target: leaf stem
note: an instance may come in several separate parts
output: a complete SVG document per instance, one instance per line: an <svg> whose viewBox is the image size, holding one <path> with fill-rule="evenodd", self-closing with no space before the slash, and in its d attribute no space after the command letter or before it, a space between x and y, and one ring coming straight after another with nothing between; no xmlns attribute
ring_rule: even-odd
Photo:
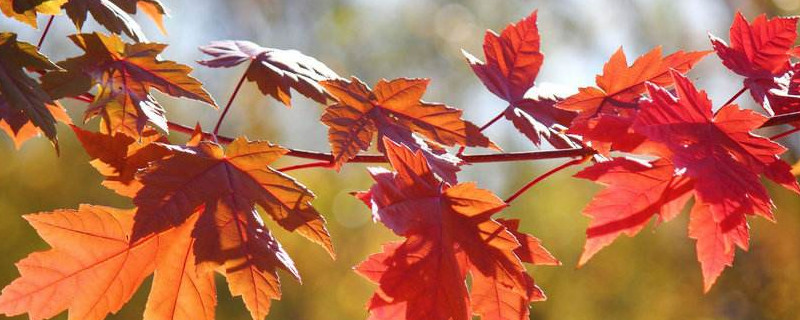
<svg viewBox="0 0 800 320"><path fill-rule="evenodd" d="M733 96L725 103L721 106L724 106L728 105L732 103L742 95L747 89L746 87L743 87Z"/></svg>
<svg viewBox="0 0 800 320"><path fill-rule="evenodd" d="M217 136L217 135L224 120L236 97L246 78L247 72L243 73L234 90L229 98L227 103L215 125L212 134L213 136Z"/></svg>
<svg viewBox="0 0 800 320"><path fill-rule="evenodd" d="M529 189L541 181L556 173L561 171L567 168L581 163L585 161L590 157L585 156L578 159L574 159L548 171L529 182L505 200L506 203L509 204L517 198L523 194Z"/></svg>
<svg viewBox="0 0 800 320"><path fill-rule="evenodd" d="M317 162L313 162L309 163L290 166L285 167L277 169L278 171L285 172L302 169L319 167L326 168L330 168L334 166L333 162L327 161L319 161Z"/></svg>
<svg viewBox="0 0 800 320"><path fill-rule="evenodd" d="M770 117L760 128L764 128L769 127L796 122L800 121L800 111L796 111L798 112L787 113Z"/></svg>
<svg viewBox="0 0 800 320"><path fill-rule="evenodd" d="M796 127L787 131L774 135L769 138L771 140L777 140L783 138L792 134L800 131L800 127Z"/></svg>
<svg viewBox="0 0 800 320"><path fill-rule="evenodd" d="M40 50L55 18L55 15L51 15L41 36L38 42L37 46L37 50Z"/></svg>
<svg viewBox="0 0 800 320"><path fill-rule="evenodd" d="M492 125L496 122L502 117L505 112L505 108L503 111L498 114L493 118L478 129L480 133ZM461 146L457 153L457 156L461 156L465 150L467 146Z"/></svg>
<svg viewBox="0 0 800 320"><path fill-rule="evenodd" d="M485 124L479 128L479 131L483 131L495 123L502 117L505 112L505 110L504 110L498 114L493 118Z"/></svg>

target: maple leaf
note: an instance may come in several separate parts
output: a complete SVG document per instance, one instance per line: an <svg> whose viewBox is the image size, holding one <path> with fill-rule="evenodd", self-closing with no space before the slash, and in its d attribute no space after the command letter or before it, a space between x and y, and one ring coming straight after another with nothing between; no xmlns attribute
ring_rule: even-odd
<svg viewBox="0 0 800 320"><path fill-rule="evenodd" d="M779 158L786 148L766 138L754 135L750 132L760 127L768 118L749 110L743 110L732 104L724 106L712 115L711 102L704 91L698 91L689 79L674 71L671 73L676 85L677 98L663 88L650 84L648 90L652 100L644 102L649 109L641 111L634 125L636 131L650 140L664 145L670 152L669 157L676 167L687 170L686 174L698 180L697 189L701 198L717 201L729 197L718 193L733 192L740 192L739 200L747 198L752 202L749 208L771 219L770 209L771 203L764 188L758 181L757 176L762 174L789 189L799 191L797 181L790 174L790 166ZM737 183L741 184L741 189L735 188L736 184L718 178L727 176L734 172L747 172L747 175L738 175ZM725 187L719 186L723 182Z"/></svg>
<svg viewBox="0 0 800 320"><path fill-rule="evenodd" d="M292 261L266 228L255 208L256 203L282 227L290 231L296 231L305 237L321 245L333 256L332 244L322 218L310 204L314 194L291 178L267 166L286 153L285 149L263 142L249 142L240 137L229 145L226 152L217 144L207 141L199 141L196 146L168 146L171 156L153 162L136 177L143 185L132 201L138 206L132 238L136 240L181 224L197 210L204 207L193 234L197 240L195 253L200 264L223 267L232 293L242 296L254 319L263 319L267 314L271 299L280 298L277 269L286 270L299 280L299 275Z"/></svg>
<svg viewBox="0 0 800 320"><path fill-rule="evenodd" d="M522 261L545 264L557 264L556 260L545 250L535 238L516 232L518 221L495 221L490 217L505 208L506 204L489 191L477 188L474 183L463 183L452 186L437 179L421 151L415 152L386 138L387 155L396 173L379 168L369 169L376 183L369 191L356 195L372 207L374 218L407 240L385 245L383 252L373 255L356 267L358 273L380 285L368 305L372 319L472 319L472 309L486 319L528 319L528 302L544 298L525 270ZM472 276L471 295L467 290L465 282L468 271Z"/></svg>
<svg viewBox="0 0 800 320"><path fill-rule="evenodd" d="M447 156L436 144L448 146L458 145L497 148L475 125L460 118L463 111L441 104L424 102L420 100L430 80L400 78L389 81L380 80L373 90L354 76L351 81L341 80L328 80L320 83L338 102L328 107L320 120L329 127L329 140L334 158L334 163L337 170L361 151L369 148L376 133L381 143L386 136L411 148L422 150L433 166L436 173L450 182L454 182L458 160ZM384 145L379 142L378 149L384 151ZM422 138L417 140L413 133L418 134Z"/></svg>
<svg viewBox="0 0 800 320"><path fill-rule="evenodd" d="M27 313L32 320L50 318L68 309L70 319L92 320L105 318L108 314L117 312L131 297L146 278L155 271L155 276L145 312L146 319L213 319L216 300L212 273L195 268L192 250L194 242L191 237L192 221L196 219L196 214L185 224L135 242L129 242L133 220L133 211L97 206L82 205L78 210L58 210L54 212L24 216L44 240L53 247L47 251L34 253L17 263L21 276L3 289L0 299L0 312L10 316Z"/></svg>
<svg viewBox="0 0 800 320"><path fill-rule="evenodd" d="M525 97L526 93L533 87L544 57L540 50L540 37L537 25L537 10L530 15L515 24L510 24L498 35L490 30L485 33L483 48L486 61L485 63L466 51L461 51L472 69L488 90L509 103L503 115L535 144L539 146L542 137L554 143L558 147L564 146L565 137L560 134L560 127L568 125L576 113L554 108L554 103L562 98L557 95Z"/></svg>
<svg viewBox="0 0 800 320"><path fill-rule="evenodd" d="M581 87L578 93L556 104L558 108L579 112L578 116L571 122L569 132L582 136L585 141L591 142L593 148L607 156L616 143L622 150L628 150L637 144L638 138L629 134L629 129L638 108L638 101L645 92L645 81L661 86L671 86L672 79L668 73L671 68L683 73L687 72L711 51L685 52L679 51L662 58L662 47L657 47L639 58L629 67L621 46L604 66L603 73L596 77L597 87Z"/></svg>
<svg viewBox="0 0 800 320"><path fill-rule="evenodd" d="M744 77L744 87L748 89L755 100L771 115L778 115L793 112L800 110L800 89L798 85L797 65L792 65L790 58L797 49L793 47L797 37L798 17L778 17L769 19L763 14L755 18L752 23L748 22L741 13L737 11L730 29L730 45L710 34L712 45L725 66L736 73Z"/></svg>
<svg viewBox="0 0 800 320"><path fill-rule="evenodd" d="M34 28L38 28L37 21L37 14L55 15L60 13L62 5L69 0L5 0L0 2L0 10L6 16L27 24Z"/></svg>
<svg viewBox="0 0 800 320"><path fill-rule="evenodd" d="M763 98L762 105L770 116L780 115L800 111L800 72L800 64L795 64L792 69L782 76L774 78L770 89L763 94ZM800 122L789 123L795 127L800 126Z"/></svg>
<svg viewBox="0 0 800 320"><path fill-rule="evenodd" d="M582 212L592 220L586 232L587 239L578 264L583 265L601 249L609 245L620 235L634 236L643 229L656 213L661 221L669 221L680 213L691 195L691 185L686 178L676 174L674 165L665 159L648 162L644 162L628 158L615 158L609 161L598 163L576 174L575 177L590 180L608 187L596 194Z"/></svg>
<svg viewBox="0 0 800 320"><path fill-rule="evenodd" d="M131 14L136 14L140 10L150 17L156 24L162 33L166 35L166 29L163 21L163 17L168 15L166 8L160 0L109 0L112 2L125 12Z"/></svg>
<svg viewBox="0 0 800 320"><path fill-rule="evenodd" d="M325 80L340 78L337 74L321 62L296 50L285 50L262 47L252 42L246 41L215 41L209 45L198 48L204 53L211 56L209 60L197 61L201 64L213 68L230 68L248 61L248 66L245 75L249 81L255 82L262 93L271 96L285 105L291 107L291 95L290 88L313 100L323 104L327 102L329 97L325 90L318 82Z"/></svg>
<svg viewBox="0 0 800 320"><path fill-rule="evenodd" d="M37 50L35 46L25 42L18 41L15 33L0 33L0 128L7 132L13 139L17 146L39 132L42 132L58 149L56 131L56 120L69 123L69 118L61 106L57 105L43 89L37 81L33 79L26 73L25 68L29 68L37 70L58 70L59 68Z"/></svg>
<svg viewBox="0 0 800 320"><path fill-rule="evenodd" d="M697 90L688 79L676 71L671 71L677 98L664 88L651 83L646 84L650 99L644 100L632 128L654 144L636 150L661 158L647 163L621 158L594 165L575 176L609 186L594 198L583 212L592 219L587 233L587 242L579 264L584 263L602 248L608 245L621 234L632 236L639 232L656 213L661 221L668 221L678 214L692 195L696 200L692 209L689 236L697 240L697 253L703 274L705 291L709 290L725 267L732 264L736 246L747 250L749 238L746 216L755 214L773 220L771 199L758 177L762 175L800 194L800 188L790 172L790 167L777 156L787 149L767 139L750 133L761 126L767 118L749 110L743 110L734 105L723 106L716 114L712 114L712 105L705 92Z"/></svg>
<svg viewBox="0 0 800 320"><path fill-rule="evenodd" d="M516 24L510 24L498 35L489 29L486 33L483 46L486 63L482 62L478 59L465 51L462 52L475 73L492 93L505 100L512 103L522 99L525 92L532 87L545 57L540 51L540 37L537 25L537 10Z"/></svg>
<svg viewBox="0 0 800 320"><path fill-rule="evenodd" d="M556 108L556 104L572 94L563 88L533 87L526 93L525 98L519 101L512 107L508 107L504 112L504 117L508 120L522 133L535 144L540 145L542 137L556 148L574 148L581 147L576 140L565 134L567 127L575 117L576 113Z"/></svg>
<svg viewBox="0 0 800 320"><path fill-rule="evenodd" d="M99 115L103 120L102 129L107 133L121 132L138 138L148 121L164 131L168 131L164 108L149 94L151 89L156 89L166 94L176 97L184 97L206 103L216 108L215 102L197 79L190 76L190 67L170 61L161 60L158 56L167 45L155 43L125 43L119 36L93 33L69 36L71 40L78 46L85 51L84 55L68 59L59 63L66 70L46 73L42 79L43 85L54 98L62 98L68 96L78 96L90 90L94 85L98 85L99 91L85 113L86 120Z"/></svg>
<svg viewBox="0 0 800 320"><path fill-rule="evenodd" d="M71 127L87 153L91 158L90 164L97 169L99 173L106 178L101 184L123 196L133 198L143 185L136 178L136 173L141 169L146 168L150 162L164 158L170 155L169 149L156 142L167 143L166 139L154 130L150 129L144 131L138 140L118 132L112 135L84 130L76 126Z"/></svg>
<svg viewBox="0 0 800 320"><path fill-rule="evenodd" d="M115 3L125 4L131 2L124 0L69 0L63 5L68 17L72 20L75 25L77 30L81 31L89 13L92 15L97 22L108 30L115 34L120 34L124 33L137 42L145 42L147 39L138 23L124 10Z"/></svg>
<svg viewBox="0 0 800 320"><path fill-rule="evenodd" d="M714 49L726 67L738 74L745 77L744 84L756 101L764 106L768 111L772 112L769 96L771 91L785 91L786 87L781 85L781 80L791 69L791 51L797 37L797 17L777 17L769 20L764 13L753 20L751 25L741 13L737 11L730 29L730 45L713 35L709 35Z"/></svg>

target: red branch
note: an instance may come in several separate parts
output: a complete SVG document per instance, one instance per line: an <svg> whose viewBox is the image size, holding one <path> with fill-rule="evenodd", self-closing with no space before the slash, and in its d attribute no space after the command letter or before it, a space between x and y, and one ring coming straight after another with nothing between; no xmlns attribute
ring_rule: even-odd
<svg viewBox="0 0 800 320"><path fill-rule="evenodd" d="M217 135L225 118L235 99L246 78L247 73L245 72L241 77L236 86L220 116L214 127L212 134L215 136Z"/></svg>
<svg viewBox="0 0 800 320"><path fill-rule="evenodd" d="M462 155L458 156L465 162L471 164L480 163L523 161L564 158L581 158L595 154L595 150L588 148L577 148L539 151L473 155ZM334 161L334 156L330 153L326 153L287 148L290 151L285 155L293 157L330 162ZM760 128L776 126L800 121L800 112L794 112L770 117ZM358 155L349 161L351 163L385 163L389 160L383 155ZM172 122L168 122L168 129L190 135L194 133L194 128ZM87 102L93 102L94 96L88 93L81 96L71 98ZM220 143L226 144L231 143L234 139L226 136L216 135L216 139ZM204 138L214 139L215 135L203 131Z"/></svg>
<svg viewBox="0 0 800 320"><path fill-rule="evenodd" d="M576 157L583 157L594 154L593 150L589 148L576 148L572 149L548 150L543 151L500 153L496 154L472 155L462 155L461 159L468 163L480 163L503 162L533 160L550 159ZM326 153L294 149L290 149L286 156L316 160L327 162L331 162L335 159L331 153ZM387 158L383 155L358 155L347 162L354 163L383 163L388 162ZM187 134L194 134L193 128L172 122L168 122L168 129ZM235 139L229 137L217 135L218 142L225 144L230 143ZM213 138L212 134L203 132L205 138Z"/></svg>
<svg viewBox="0 0 800 320"><path fill-rule="evenodd" d="M41 50L42 45L48 33L55 18L55 14L49 18L45 28L37 44L37 50Z"/></svg>
<svg viewBox="0 0 800 320"><path fill-rule="evenodd" d="M539 176L525 185L505 200L506 203L509 204L523 194L529 189L541 181L556 173L561 171L567 168L572 166L577 165L589 159L589 155L579 159L574 159L555 168L550 170Z"/></svg>
<svg viewBox="0 0 800 320"><path fill-rule="evenodd" d="M800 132L800 127L796 127L789 130L775 135L770 137L770 140L777 140L785 137L797 132Z"/></svg>
<svg viewBox="0 0 800 320"><path fill-rule="evenodd" d="M721 106L726 106L732 103L742 95L747 89L746 87L743 87L735 94L725 103Z"/></svg>
<svg viewBox="0 0 800 320"><path fill-rule="evenodd" d="M278 171L285 172L302 169L319 167L326 168L332 168L334 165L334 163L329 161L319 161L317 162L313 162L309 163L290 166L285 167L277 169Z"/></svg>
<svg viewBox="0 0 800 320"><path fill-rule="evenodd" d="M479 132L481 132L488 128L488 127L492 125L500 119L501 119L505 112L505 108L503 111L498 114L493 118L489 121L479 128ZM466 146L461 146L457 153L459 157L462 155L466 148Z"/></svg>

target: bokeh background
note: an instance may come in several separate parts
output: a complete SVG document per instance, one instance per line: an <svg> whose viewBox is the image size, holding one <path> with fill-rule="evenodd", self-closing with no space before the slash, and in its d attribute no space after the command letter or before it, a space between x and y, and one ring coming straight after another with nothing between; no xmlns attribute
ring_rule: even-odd
<svg viewBox="0 0 800 320"><path fill-rule="evenodd" d="M800 0L723 1L719 0L554 0L548 1L488 0L236 0L164 0L172 15L166 21L168 35L161 35L152 22L142 15L137 17L152 40L170 43L163 57L196 67L195 74L220 103L226 101L244 67L212 70L195 63L202 55L196 48L213 40L230 39L250 40L269 47L298 49L323 61L341 75L356 75L370 84L381 78L410 77L433 78L425 100L442 102L465 109L465 117L480 125L490 118L505 105L486 91L464 62L459 49L464 48L480 57L484 30L499 30L538 9L545 62L537 82L576 87L590 85L611 53L622 45L631 60L660 44L666 51L710 49L707 31L725 39L735 10L742 10L749 19L758 14L781 15L800 13ZM694 242L687 238L687 215L657 228L649 228L633 239L623 237L581 269L574 268L582 247L587 220L580 211L598 189L593 183L572 178L575 169L559 173L529 191L501 215L523 219L522 229L535 235L565 264L561 267L530 267L531 272L550 299L533 305L533 319L800 319L800 198L768 183L777 206L777 225L758 218L751 221L753 239L750 253L738 251L734 267L726 271L709 294L703 294L699 267L694 254ZM350 164L338 174L317 168L291 173L319 196L314 205L327 218L339 258L334 262L318 247L296 235L272 228L296 262L304 280L302 286L283 273L283 300L274 303L268 319L365 319L364 305L375 286L351 271L352 267L395 237L381 225L372 223L368 209L348 194L371 186L363 164ZM61 156L57 156L46 139L34 139L17 152L8 137L0 137L0 286L19 276L13 263L34 251L48 248L20 215L78 206L81 202L131 208L130 200L120 197L98 185L102 178L92 169L71 131L60 125ZM298 95L291 110L259 94L253 83L244 87L222 132L232 136L246 133L250 139L265 139L291 147L327 151L326 128L318 122L322 108ZM501 164L483 164L466 168L460 180L473 180L505 197L535 176L564 160ZM741 79L730 73L712 54L690 74L719 104L741 88ZM173 120L189 125L198 122L210 128L219 113L201 104L157 95ZM42 51L56 61L81 52L63 37L75 31L67 18L58 16ZM505 122L488 129L487 134L507 151L530 150L534 147ZM224 283L218 277L218 319L250 319L240 299L232 299ZM133 300L112 319L140 319L149 286L145 284ZM17 32L23 40L35 43L41 32L3 17L0 21L0 30ZM792 161L797 160L800 134L781 141L794 148L785 156ZM81 119L82 103L65 102L74 119ZM754 102L746 94L738 102L750 108ZM179 143L186 137L174 132L170 138ZM84 30L101 30L90 22ZM95 121L85 125L96 129Z"/></svg>

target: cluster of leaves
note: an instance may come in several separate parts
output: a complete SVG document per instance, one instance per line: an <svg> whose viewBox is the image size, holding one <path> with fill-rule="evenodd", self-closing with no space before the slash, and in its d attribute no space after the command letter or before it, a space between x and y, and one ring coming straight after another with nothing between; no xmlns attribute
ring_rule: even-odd
<svg viewBox="0 0 800 320"><path fill-rule="evenodd" d="M535 237L519 231L520 220L494 218L515 196L505 201L470 182L458 182L459 167L467 163L461 153L465 147L501 149L481 132L498 119L505 118L536 146L546 143L563 150L590 150L594 164L576 175L607 186L583 211L591 219L581 265L620 235L635 235L655 216L661 221L673 219L694 196L688 235L695 240L707 291L725 267L732 264L735 247L748 248L747 214L773 219L771 199L759 179L762 175L800 194L800 189L790 167L778 157L787 149L752 132L769 118L727 103L713 113L711 101L684 74L712 51L662 53L658 47L629 65L622 49L616 51L597 78L597 87L581 88L575 95L541 90L534 85L543 60L535 13L499 33L487 31L484 42L485 63L465 51L466 61L488 90L508 103L495 119L481 127L463 119L461 109L423 101L428 79L380 80L372 89L356 77L345 79L317 60L294 50L269 49L247 41L219 41L199 49L209 57L199 63L210 68L228 68L248 64L241 80L255 82L261 92L291 108L292 90L325 106L320 122L328 127L331 151L324 166L338 170L374 145L394 169L370 168L375 184L368 190L354 194L371 209L374 218L405 240L391 243L356 267L356 271L379 286L367 306L372 319L513 319L528 319L530 303L546 298L522 264L560 265ZM0 3L3 14L36 27L36 13L54 15L64 9L79 31L89 13L112 33L79 33L69 37L85 54L55 63L11 33L0 33L0 127L19 145L40 132L57 146L56 121L69 124L105 181L101 184L132 201L132 210L91 205L24 216L52 249L32 254L17 263L21 276L0 293L0 313L11 315L26 313L33 319L50 318L68 309L70 319L100 319L121 309L150 274L155 274L144 317L148 319L213 319L216 300L213 273L223 274L233 295L242 297L254 320L266 318L272 300L280 299L279 269L300 280L295 263L267 228L258 209L287 231L298 233L336 257L324 218L310 205L315 195L292 177L270 165L293 150L262 141L225 138L216 134L234 98L230 99L211 134L197 126L186 144L173 144L166 136L170 129L189 129L168 121L165 110L149 92L153 90L218 106L187 66L158 57L167 45L148 42L130 15L140 9L160 24L166 9L158 0L8 0ZM794 47L798 19L758 17L751 25L738 13L731 29L731 46L712 36L713 47L728 68L745 77L744 84L770 116L800 112L800 67L789 59L800 51ZM88 102L83 122L99 116L100 128L91 131L73 124L57 101L65 97Z"/></svg>
<svg viewBox="0 0 800 320"><path fill-rule="evenodd" d="M80 32L89 14L101 25L116 34L124 33L136 41L147 41L146 37L138 24L131 16L140 10L151 18L155 22L162 32L166 32L163 23L163 17L168 13L160 0L5 0L0 3L0 10L7 16L37 28L37 14L54 15L61 14L62 8Z"/></svg>
<svg viewBox="0 0 800 320"><path fill-rule="evenodd" d="M767 117L750 110L744 110L729 102L712 112L712 104L705 92L699 90L683 75L704 53L676 53L660 60L657 48L628 66L621 50L612 56L597 79L598 88L581 88L579 93L559 103L558 107L581 112L569 130L582 135L601 153L617 151L630 155L644 155L658 158L646 161L641 158L616 157L596 164L575 175L607 186L583 211L591 220L580 264L584 264L596 253L622 234L634 236L655 216L661 221L668 221L678 215L688 200L694 195L695 201L690 214L689 236L696 240L697 257L701 264L706 292L725 268L732 264L736 246L747 250L749 238L746 215L758 215L773 221L772 209L774 205L759 178L762 175L799 194L800 188L788 165L778 157L787 149L777 143L751 133L767 121ZM745 86L770 114L776 109L786 112L799 111L796 107L785 104L770 107L768 98L758 98L765 94L790 99L789 87L781 87L782 78L794 78L790 57L797 34L797 18L776 18L768 21L762 14L751 25L737 12L731 31L731 46L712 36L715 51L730 70L746 76ZM767 78L775 83L767 85Z"/></svg>

